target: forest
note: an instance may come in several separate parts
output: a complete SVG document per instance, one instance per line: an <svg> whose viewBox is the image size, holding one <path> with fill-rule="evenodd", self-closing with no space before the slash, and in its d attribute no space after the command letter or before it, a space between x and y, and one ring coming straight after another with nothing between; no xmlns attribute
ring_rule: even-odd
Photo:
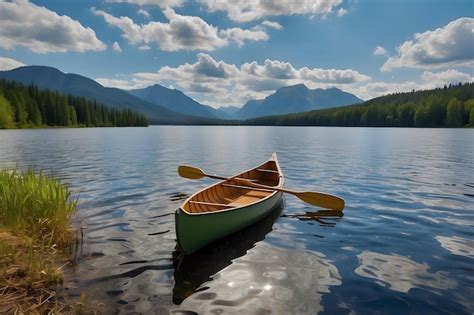
<svg viewBox="0 0 474 315"><path fill-rule="evenodd" d="M20 83L13 81L0 80L0 129L17 128L62 127L111 127L116 126L120 127L131 126L148 126L148 119L142 114L136 111L129 109L117 109L108 107L95 101L89 101L84 98L71 95L65 95L49 90L40 90L34 85L26 86Z"/></svg>
<svg viewBox="0 0 474 315"><path fill-rule="evenodd" d="M309 126L336 126L359 127L463 127L474 126L474 83L461 84L446 86L432 90L415 91L403 93L396 93L375 98L360 104L328 109L317 110L301 113L263 117L247 120L243 123L250 125L286 125Z"/></svg>

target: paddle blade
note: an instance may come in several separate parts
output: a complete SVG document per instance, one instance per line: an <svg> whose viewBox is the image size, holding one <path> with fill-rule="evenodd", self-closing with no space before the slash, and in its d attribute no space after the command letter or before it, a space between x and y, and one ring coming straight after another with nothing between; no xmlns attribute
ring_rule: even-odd
<svg viewBox="0 0 474 315"><path fill-rule="evenodd" d="M183 165L182 165L178 167L178 172L181 177L189 179L198 179L202 178L206 176L204 172L201 169L189 166Z"/></svg>
<svg viewBox="0 0 474 315"><path fill-rule="evenodd" d="M302 200L308 203L322 208L329 209L337 211L343 211L345 204L344 200L338 197L326 194L315 192L300 192L302 193L293 194Z"/></svg>

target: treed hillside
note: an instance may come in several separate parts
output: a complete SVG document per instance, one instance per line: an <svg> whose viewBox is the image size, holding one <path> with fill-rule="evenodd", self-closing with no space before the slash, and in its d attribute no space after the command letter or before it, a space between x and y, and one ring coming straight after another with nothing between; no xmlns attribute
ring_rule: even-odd
<svg viewBox="0 0 474 315"><path fill-rule="evenodd" d="M94 127L117 126L148 126L148 120L144 115L136 111L129 109L121 109L109 108L101 104L94 101L88 101L83 97L62 94L48 90L40 90L34 85L26 86L17 82L8 82L0 79L0 128L25 128L49 126L77 126Z"/></svg>
<svg viewBox="0 0 474 315"><path fill-rule="evenodd" d="M341 126L394 127L453 127L474 126L474 83L461 84L452 86L430 90L416 91L404 93L396 93L372 99L361 104L335 108L311 111L302 113L277 116L269 116L246 120L243 124L254 125L276 125Z"/></svg>
<svg viewBox="0 0 474 315"><path fill-rule="evenodd" d="M187 124L191 125L196 124L202 125L209 124L220 124L225 122L214 118L210 118L193 116L193 111L185 112L185 114L179 113L162 106L156 102L151 103L140 98L132 95L121 89L105 87L93 80L84 76L72 73L64 73L55 68L47 66L25 66L7 71L0 71L0 78L9 81L16 81L26 85L34 84L41 90L46 90L56 91L63 94L70 94L75 96L84 97L88 101L96 101L107 106L109 108L115 108L121 110L126 109L130 109L138 111L144 114L152 124ZM169 100L168 106L179 106L179 103L173 104L176 100Z"/></svg>

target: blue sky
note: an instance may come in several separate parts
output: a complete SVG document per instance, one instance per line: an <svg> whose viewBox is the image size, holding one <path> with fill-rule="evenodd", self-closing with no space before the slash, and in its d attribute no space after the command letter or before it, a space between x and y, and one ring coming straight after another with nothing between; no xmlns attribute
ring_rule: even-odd
<svg viewBox="0 0 474 315"><path fill-rule="evenodd" d="M281 86L303 83L312 88L326 88L335 86L365 99L392 92L428 88L463 81L473 81L474 47L474 1L465 0L386 0L325 0L273 1L173 0L33 1L19 0L15 1L0 1L0 69L9 69L21 65L49 65L66 72L76 73L95 79L103 85L124 88L139 88L157 83L169 87L178 88L197 100L215 107L232 105L240 106L250 99L263 98Z"/></svg>

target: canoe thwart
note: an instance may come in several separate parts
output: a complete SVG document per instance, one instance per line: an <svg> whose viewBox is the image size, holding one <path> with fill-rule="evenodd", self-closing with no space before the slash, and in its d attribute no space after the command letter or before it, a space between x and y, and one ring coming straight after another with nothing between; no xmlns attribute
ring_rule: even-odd
<svg viewBox="0 0 474 315"><path fill-rule="evenodd" d="M254 170L256 170L262 172L267 172L271 173L280 174L278 171L266 169L258 168Z"/></svg>
<svg viewBox="0 0 474 315"><path fill-rule="evenodd" d="M216 203L210 202L193 201L192 200L188 202L191 202L189 203L197 204L213 206L228 207L230 208L234 206L230 206L227 204Z"/></svg>
<svg viewBox="0 0 474 315"><path fill-rule="evenodd" d="M234 177L230 179L243 180L253 182L257 182L260 180L258 179L253 179L238 177Z"/></svg>
<svg viewBox="0 0 474 315"><path fill-rule="evenodd" d="M230 187L234 188L243 189L254 191L272 192L274 192L274 190L264 189L260 188L256 188L245 186L240 185L226 184L222 184L222 186L226 187Z"/></svg>

